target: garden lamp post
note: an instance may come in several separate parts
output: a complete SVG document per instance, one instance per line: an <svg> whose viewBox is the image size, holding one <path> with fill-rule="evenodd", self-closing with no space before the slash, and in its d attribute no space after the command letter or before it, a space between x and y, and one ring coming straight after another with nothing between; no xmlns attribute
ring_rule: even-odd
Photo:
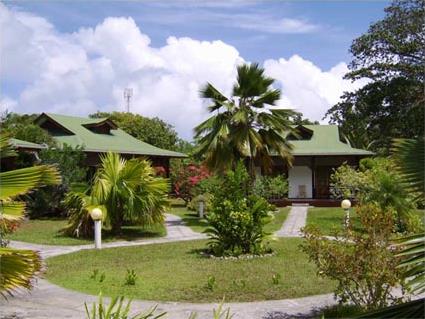
<svg viewBox="0 0 425 319"><path fill-rule="evenodd" d="M203 218L204 216L204 207L205 199L203 195L199 195L198 200L198 214L200 218Z"/></svg>
<svg viewBox="0 0 425 319"><path fill-rule="evenodd" d="M345 227L347 228L349 227L349 223L350 219L349 210L351 206L351 201L347 199L344 199L341 203L341 207L344 209L345 213Z"/></svg>
<svg viewBox="0 0 425 319"><path fill-rule="evenodd" d="M97 249L101 249L101 239L102 219L102 210L99 208L93 208L90 213L90 215L94 222L94 226L95 244L95 248Z"/></svg>

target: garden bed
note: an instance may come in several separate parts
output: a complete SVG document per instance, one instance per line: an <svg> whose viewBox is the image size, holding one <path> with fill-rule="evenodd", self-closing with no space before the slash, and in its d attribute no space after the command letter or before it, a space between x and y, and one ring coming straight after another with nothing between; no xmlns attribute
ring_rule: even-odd
<svg viewBox="0 0 425 319"><path fill-rule="evenodd" d="M266 258L257 258L246 260L226 260L205 258L200 255L200 251L206 247L206 240L143 246L127 247L99 250L87 250L47 259L48 268L46 275L48 280L63 287L95 295L101 291L106 296L124 295L130 298L149 300L161 300L195 302L219 302L225 297L227 302L281 299L328 293L333 290L334 284L329 280L317 277L315 267L299 249L302 239L280 239L271 245L277 254ZM130 286L125 284L127 269L133 269L137 275L136 285ZM105 274L102 282L90 278L96 268L99 274Z"/></svg>

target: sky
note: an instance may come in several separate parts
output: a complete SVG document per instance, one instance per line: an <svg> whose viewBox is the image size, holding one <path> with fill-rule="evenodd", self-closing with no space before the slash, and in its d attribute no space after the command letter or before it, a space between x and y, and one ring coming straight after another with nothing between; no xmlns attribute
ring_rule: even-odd
<svg viewBox="0 0 425 319"><path fill-rule="evenodd" d="M389 1L258 1L252 0L155 1L0 1L0 109L22 113L48 112L82 116L99 111L125 111L123 92L125 88L133 88L131 111L149 117L156 116L173 125L182 138L192 140L193 127L208 117L207 108L208 102L199 98L199 90L208 81L229 96L236 74L236 67L242 63L258 62L264 68L267 75L276 79L275 86L283 92L277 107L296 109L312 120L326 121L323 117L328 109L339 101L343 92L355 90L365 84L361 81L353 82L343 79L351 59L349 48L352 40L367 31L370 24L384 17L384 10Z"/></svg>

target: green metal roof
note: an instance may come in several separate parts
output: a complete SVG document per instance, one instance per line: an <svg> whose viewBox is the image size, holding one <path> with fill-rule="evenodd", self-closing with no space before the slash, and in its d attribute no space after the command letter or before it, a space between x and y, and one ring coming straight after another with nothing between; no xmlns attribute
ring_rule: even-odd
<svg viewBox="0 0 425 319"><path fill-rule="evenodd" d="M52 120L73 134L52 134L53 138L60 144L67 144L73 147L79 146L83 146L85 151L90 152L115 152L125 154L132 154L153 156L176 157L186 157L186 155L181 153L162 149L141 141L120 129L111 129L110 134L106 134L96 133L82 125L98 123L107 120L104 118L96 119L62 115L48 113L44 113L35 121L39 124L43 123L48 118Z"/></svg>
<svg viewBox="0 0 425 319"><path fill-rule="evenodd" d="M10 138L10 144L16 148L20 148L37 149L43 149L47 148L47 146L34 143L18 139L14 138Z"/></svg>
<svg viewBox="0 0 425 319"><path fill-rule="evenodd" d="M342 142L340 139L339 129L337 125L302 125L302 127L312 131L312 135L310 139L294 140L290 141L294 147L292 154L295 156L317 156L332 155L336 156L341 155L352 155L367 156L373 155L373 152L361 149L353 148L347 143Z"/></svg>

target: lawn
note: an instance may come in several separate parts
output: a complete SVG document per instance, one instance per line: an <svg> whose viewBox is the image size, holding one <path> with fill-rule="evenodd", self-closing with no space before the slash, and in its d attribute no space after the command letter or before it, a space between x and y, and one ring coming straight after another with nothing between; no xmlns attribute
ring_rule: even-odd
<svg viewBox="0 0 425 319"><path fill-rule="evenodd" d="M205 218L199 218L197 212L191 211L184 207L178 206L180 207L176 206L172 207L169 213L179 216L184 222L188 226L195 232L203 232L208 226L207 222ZM288 214L290 208L280 208L277 213L274 214L275 217L272 222L265 226L265 231L272 233L280 229Z"/></svg>
<svg viewBox="0 0 425 319"><path fill-rule="evenodd" d="M22 223L15 233L9 236L10 240L15 240L39 244L54 245L79 245L93 243L93 239L86 239L69 237L62 234L61 231L67 224L67 220L61 219L41 219L39 220L29 220ZM157 237L166 235L166 228L162 225L155 225L150 227L136 226L123 226L123 234L120 236L112 236L109 232L104 230L102 233L102 241L107 242L121 240L134 240L149 237Z"/></svg>
<svg viewBox="0 0 425 319"><path fill-rule="evenodd" d="M327 207L325 208L309 208L307 218L307 225L315 225L321 230L323 234L327 235L331 235L335 233L335 230L339 231L343 229L344 223L345 213L343 209L338 207ZM350 210L350 221L355 229L360 229L361 227L359 220L356 215L355 211L352 207Z"/></svg>
<svg viewBox="0 0 425 319"><path fill-rule="evenodd" d="M345 216L344 209L337 207L329 207L325 208L310 208L308 211L307 221L307 225L316 225L324 234L328 235L332 235L335 230L342 230ZM350 208L350 219L353 226L355 230L361 230L361 225L359 220L356 215L354 208ZM423 224L425 224L425 210L417 210L412 213L421 218Z"/></svg>
<svg viewBox="0 0 425 319"><path fill-rule="evenodd" d="M129 298L149 300L204 302L220 302L225 295L226 301L247 301L292 298L332 292L335 284L327 279L317 277L315 267L299 249L302 239L293 238L289 239L281 239L271 244L278 254L273 256L244 260L225 260L202 257L198 251L206 247L206 240L185 242L95 250L87 250L47 259L47 269L46 276L48 280L63 287L95 295L101 291L106 296L124 295ZM133 269L137 275L136 285L130 286L125 284L127 269ZM97 279L90 278L96 268L98 272ZM281 278L273 283L273 276ZM104 274L103 283L98 279Z"/></svg>

